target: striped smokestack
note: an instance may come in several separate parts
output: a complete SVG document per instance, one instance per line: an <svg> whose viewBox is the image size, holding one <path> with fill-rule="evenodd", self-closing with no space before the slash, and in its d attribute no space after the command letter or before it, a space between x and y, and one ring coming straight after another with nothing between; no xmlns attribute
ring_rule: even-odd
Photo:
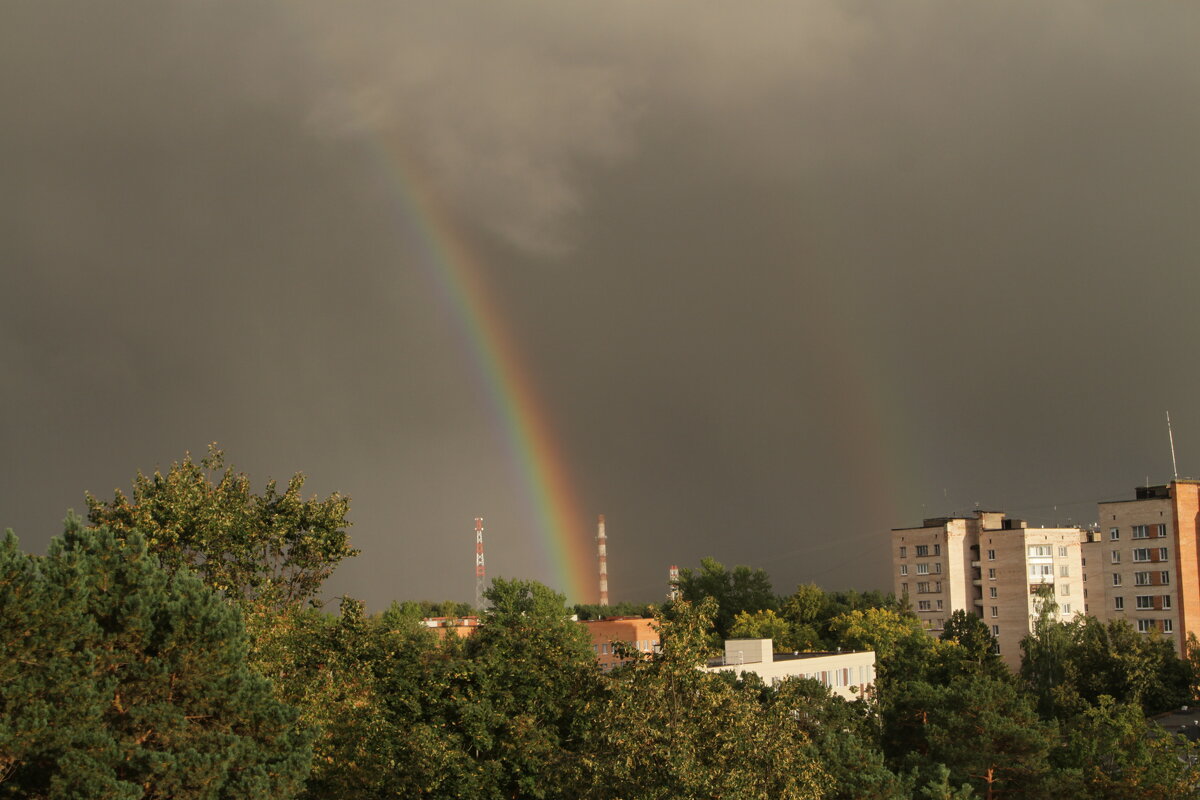
<svg viewBox="0 0 1200 800"><path fill-rule="evenodd" d="M597 538L598 544L599 576L599 606L609 606L608 591L605 517L602 513L598 518L598 534Z"/></svg>
<svg viewBox="0 0 1200 800"><path fill-rule="evenodd" d="M483 519L478 517L475 520L476 547L475 568L476 585L475 600L476 613L480 613L482 609L482 598L485 581L485 567L483 541Z"/></svg>

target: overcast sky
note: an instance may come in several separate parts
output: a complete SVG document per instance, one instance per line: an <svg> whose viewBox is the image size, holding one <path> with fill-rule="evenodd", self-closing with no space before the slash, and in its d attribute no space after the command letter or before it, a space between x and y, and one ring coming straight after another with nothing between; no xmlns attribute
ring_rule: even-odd
<svg viewBox="0 0 1200 800"><path fill-rule="evenodd" d="M668 565L695 566L703 556L766 568L780 592L810 580L829 588L890 588L887 530L982 506L1045 524L1092 523L1097 500L1131 497L1135 485L1172 476L1164 414L1171 411L1181 475L1200 475L1200 373L1195 362L1200 271L1200 5L1116 2L466 3L154 2L9 2L0 7L0 527L13 527L29 550L42 551L68 509L217 441L257 485L304 470L312 492L350 494L358 558L339 569L328 589L361 597L376 611L394 599L473 599L473 516L486 517L489 574L536 578L569 591L538 533L529 484L483 376L469 330L442 289L424 237L430 221L467 254L526 370L591 531L595 513L607 514L612 600L660 599Z"/></svg>

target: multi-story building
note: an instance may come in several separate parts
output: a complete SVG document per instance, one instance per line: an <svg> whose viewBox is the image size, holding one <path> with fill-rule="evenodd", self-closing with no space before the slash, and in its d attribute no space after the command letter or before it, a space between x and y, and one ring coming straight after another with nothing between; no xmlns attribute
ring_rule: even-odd
<svg viewBox="0 0 1200 800"><path fill-rule="evenodd" d="M738 639L725 641L725 657L710 660L703 670L710 672L731 671L739 675L752 671L767 684L773 686L790 677L804 677L820 681L834 694L850 700L874 684L876 656L874 651L791 653L775 654L772 639Z"/></svg>
<svg viewBox="0 0 1200 800"><path fill-rule="evenodd" d="M1063 620L1084 611L1083 566L1081 550L1082 531L1078 528L1029 528L1023 520L1008 519L1003 512L977 511L973 517L947 517L926 519L921 527L893 529L891 535L894 586L897 596L907 596L917 615L932 635L941 633L946 619L957 609L975 613L985 621L998 641L1000 655L1010 667L1020 666L1020 640L1028 633L1040 610L1039 590L1048 587L1054 594Z"/></svg>
<svg viewBox="0 0 1200 800"><path fill-rule="evenodd" d="M1185 654L1187 634L1200 632L1200 535L1197 524L1200 513L1200 481L1176 480L1168 484L1136 488L1134 499L1098 503L1100 528L1084 545L1089 580L1088 613L1102 620L1125 619L1142 633L1156 631L1172 639L1181 655Z"/></svg>
<svg viewBox="0 0 1200 800"><path fill-rule="evenodd" d="M659 649L660 643L656 620L649 618L624 616L584 621L579 622L588 632L599 666L604 671L608 671L624 661L615 651L613 646L619 642L633 645L641 653L653 653Z"/></svg>

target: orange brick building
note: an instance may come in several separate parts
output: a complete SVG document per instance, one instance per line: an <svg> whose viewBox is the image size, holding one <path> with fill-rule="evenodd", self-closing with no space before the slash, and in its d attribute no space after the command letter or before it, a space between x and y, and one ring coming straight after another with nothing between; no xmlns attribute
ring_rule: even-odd
<svg viewBox="0 0 1200 800"><path fill-rule="evenodd" d="M588 632L601 669L607 672L622 661L613 651L612 643L617 642L631 643L640 651L646 653L656 652L660 644L658 631L654 627L654 619L638 617L616 617L579 622Z"/></svg>

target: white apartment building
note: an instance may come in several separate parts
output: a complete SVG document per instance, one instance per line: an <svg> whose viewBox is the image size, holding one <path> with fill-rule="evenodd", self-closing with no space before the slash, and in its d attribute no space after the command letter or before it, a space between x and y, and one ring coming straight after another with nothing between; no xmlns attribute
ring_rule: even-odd
<svg viewBox="0 0 1200 800"><path fill-rule="evenodd" d="M1078 528L1029 528L1023 520L1008 519L1003 512L978 511L971 517L946 517L926 519L921 527L892 529L891 538L894 588L898 597L906 596L929 633L939 636L946 620L956 609L978 614L988 625L999 643L999 655L1013 669L1020 665L1020 641L1029 632L1039 610L1037 591L1047 585L1054 592L1063 620L1085 611L1085 593L1081 541L1084 533Z"/></svg>
<svg viewBox="0 0 1200 800"><path fill-rule="evenodd" d="M832 693L848 700L860 695L875 682L875 651L798 653L774 653L772 639L737 639L725 641L725 657L712 660L702 669L709 672L730 671L740 675L746 672L755 672L767 685L776 685L787 677L807 677L823 683Z"/></svg>

